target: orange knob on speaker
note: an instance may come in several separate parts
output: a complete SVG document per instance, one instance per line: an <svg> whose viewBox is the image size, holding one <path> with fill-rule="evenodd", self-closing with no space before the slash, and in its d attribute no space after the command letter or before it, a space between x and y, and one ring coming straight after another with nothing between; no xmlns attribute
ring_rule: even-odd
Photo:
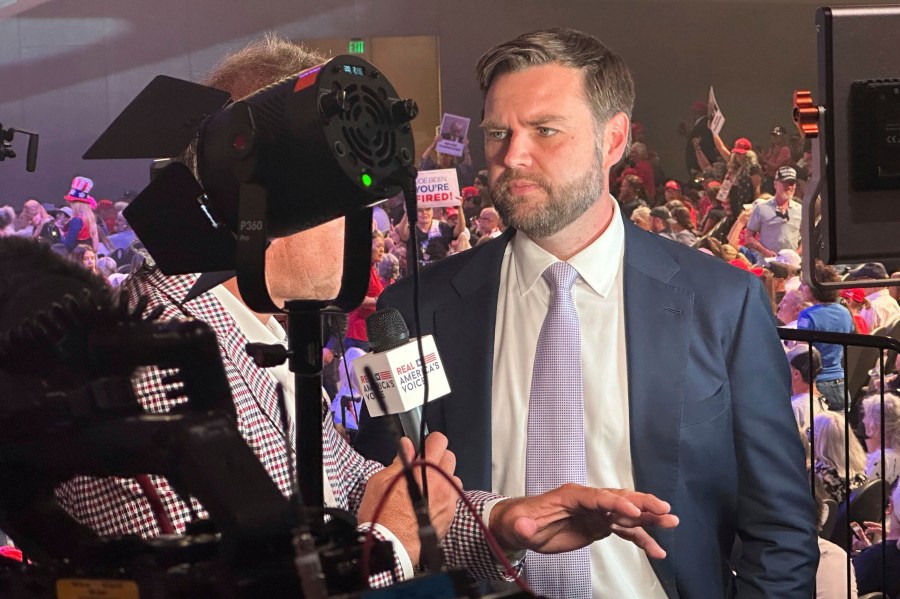
<svg viewBox="0 0 900 599"><path fill-rule="evenodd" d="M811 92L807 90L795 90L793 94L793 119L797 128L804 137L811 138L819 137L819 107L814 104L812 99Z"/></svg>

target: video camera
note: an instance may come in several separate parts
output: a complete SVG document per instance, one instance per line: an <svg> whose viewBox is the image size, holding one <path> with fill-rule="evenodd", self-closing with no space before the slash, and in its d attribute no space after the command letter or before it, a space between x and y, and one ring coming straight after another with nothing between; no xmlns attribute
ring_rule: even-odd
<svg viewBox="0 0 900 599"><path fill-rule="evenodd" d="M29 172L34 172L36 167L36 162L39 138L39 134L13 128L3 129L2 123L0 123L0 161L17 157L16 153L13 149L11 143L16 133L23 133L29 136L26 159L26 170Z"/></svg>

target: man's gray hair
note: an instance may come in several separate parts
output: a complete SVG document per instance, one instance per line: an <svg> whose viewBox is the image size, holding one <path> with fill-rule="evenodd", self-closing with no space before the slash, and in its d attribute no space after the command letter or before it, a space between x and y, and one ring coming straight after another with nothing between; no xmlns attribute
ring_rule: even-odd
<svg viewBox="0 0 900 599"><path fill-rule="evenodd" d="M514 39L491 48L480 58L476 66L476 75L480 89L485 95L494 79L499 75L521 71L534 66L556 64L582 70L585 76L585 94L593 115L595 127L599 130L615 113L622 112L631 118L635 96L634 83L630 72L622 58L594 37L573 29L553 28L526 33Z"/></svg>
<svg viewBox="0 0 900 599"><path fill-rule="evenodd" d="M887 448L900 448L900 395L887 391L884 395L884 422L881 421L881 402L879 393L865 396L862 401L862 408L863 420L867 434L872 434L874 427L880 427L884 431Z"/></svg>
<svg viewBox="0 0 900 599"><path fill-rule="evenodd" d="M273 84L326 61L324 56L302 45L291 41L270 32L265 34L262 38L252 41L242 48L226 56L202 79L201 83L229 92L235 100L245 97L264 87Z"/></svg>
<svg viewBox="0 0 900 599"><path fill-rule="evenodd" d="M266 33L262 38L252 41L242 48L228 55L219 62L200 82L205 85L228 92L234 100L239 100L263 88L281 81L326 61L324 56L302 45L291 41L272 33ZM183 153L178 160L185 164L196 174L196 139Z"/></svg>

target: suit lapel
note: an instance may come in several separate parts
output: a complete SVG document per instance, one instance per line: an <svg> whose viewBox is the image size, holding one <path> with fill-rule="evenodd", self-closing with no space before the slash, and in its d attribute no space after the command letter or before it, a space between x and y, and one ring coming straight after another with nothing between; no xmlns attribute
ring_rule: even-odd
<svg viewBox="0 0 900 599"><path fill-rule="evenodd" d="M451 448L459 457L457 473L467 488L491 489L491 385L493 366L495 324L500 269L505 248L515 232L508 230L506 234L481 249L481 259L469 261L450 281L450 297L434 312L434 332L453 392L451 396L445 399L429 418L437 430L443 430L451 440L464 440L464 444L451 443Z"/></svg>
<svg viewBox="0 0 900 599"><path fill-rule="evenodd" d="M636 490L653 494L671 504L673 513L678 514L676 499L678 472L678 455L682 409L685 397L685 381L690 342L693 300L693 292L669 283L678 270L678 264L659 242L626 222L624 286L630 414L630 442ZM651 562L669 597L677 597L670 559ZM674 531L654 529L649 531L668 552L674 547Z"/></svg>

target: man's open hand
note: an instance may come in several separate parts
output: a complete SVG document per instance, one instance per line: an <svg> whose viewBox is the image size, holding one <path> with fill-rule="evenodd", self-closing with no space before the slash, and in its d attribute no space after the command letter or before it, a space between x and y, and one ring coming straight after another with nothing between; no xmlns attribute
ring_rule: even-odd
<svg viewBox="0 0 900 599"><path fill-rule="evenodd" d="M505 550L529 549L542 553L557 553L575 550L613 534L632 542L654 558L665 558L665 552L645 530L644 526L676 527L679 519L670 513L670 505L652 495L628 490L591 488L573 484L567 484L541 495L508 499L496 504L490 513L490 529Z"/></svg>

